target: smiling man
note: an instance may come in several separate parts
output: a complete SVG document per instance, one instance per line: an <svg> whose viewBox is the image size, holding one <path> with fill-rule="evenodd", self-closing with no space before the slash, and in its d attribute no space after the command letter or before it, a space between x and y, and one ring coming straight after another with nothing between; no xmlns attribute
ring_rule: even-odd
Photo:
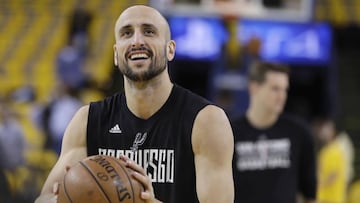
<svg viewBox="0 0 360 203"><path fill-rule="evenodd" d="M232 170L233 142L233 135L229 121L223 110L201 97L171 82L168 72L168 62L174 58L175 52L175 43L171 38L169 26L164 17L157 11L150 7L140 5L127 8L117 20L115 27L114 61L124 76L124 92L120 92L101 101L93 102L81 108L76 114L65 132L61 154L58 161L46 181L41 194L36 202L56 202L56 189L52 190L65 174L65 169L67 165L71 166L87 156L98 154L107 155L125 159L128 166L136 171L132 175L144 185L145 190L140 197L147 203L163 202L168 203L191 203L195 202L208 203L228 203L233 202L234 194Z"/></svg>

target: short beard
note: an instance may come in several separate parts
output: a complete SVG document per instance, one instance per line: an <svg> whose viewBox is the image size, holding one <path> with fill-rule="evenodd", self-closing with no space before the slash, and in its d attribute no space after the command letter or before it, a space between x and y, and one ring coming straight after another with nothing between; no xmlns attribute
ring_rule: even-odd
<svg viewBox="0 0 360 203"><path fill-rule="evenodd" d="M138 73L134 72L127 64L124 64L124 68L119 68L123 75L124 75L130 80L134 82L143 82L148 81L154 78L159 75L164 71L165 71L167 66L167 62L166 58L157 66L156 67L157 62L155 61L149 66L148 70Z"/></svg>

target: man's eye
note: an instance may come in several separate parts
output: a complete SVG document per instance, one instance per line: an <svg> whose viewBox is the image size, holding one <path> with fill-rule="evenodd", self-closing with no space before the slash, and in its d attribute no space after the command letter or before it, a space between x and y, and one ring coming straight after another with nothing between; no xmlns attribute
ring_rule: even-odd
<svg viewBox="0 0 360 203"><path fill-rule="evenodd" d="M145 34L148 35L153 35L155 32L152 30L145 30Z"/></svg>
<svg viewBox="0 0 360 203"><path fill-rule="evenodd" d="M129 31L125 31L123 32L122 32L120 36L130 36L131 34L131 32Z"/></svg>

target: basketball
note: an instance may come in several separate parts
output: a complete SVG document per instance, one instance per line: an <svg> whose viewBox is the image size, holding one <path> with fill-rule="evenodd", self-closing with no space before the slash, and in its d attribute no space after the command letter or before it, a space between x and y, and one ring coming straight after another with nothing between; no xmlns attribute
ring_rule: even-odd
<svg viewBox="0 0 360 203"><path fill-rule="evenodd" d="M64 176L59 188L58 201L60 203L140 203L144 202L140 197L140 193L145 190L142 185L130 175L131 169L127 168L124 161L109 156L99 155L93 155L95 156L90 156L84 159L69 169Z"/></svg>

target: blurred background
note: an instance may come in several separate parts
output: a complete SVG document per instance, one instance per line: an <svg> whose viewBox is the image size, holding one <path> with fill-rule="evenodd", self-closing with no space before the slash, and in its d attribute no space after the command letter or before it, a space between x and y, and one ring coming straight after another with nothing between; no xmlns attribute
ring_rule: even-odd
<svg viewBox="0 0 360 203"><path fill-rule="evenodd" d="M82 105L105 97L122 90L122 76L113 64L114 24L121 11L129 5L140 4L150 5L160 10L169 21L173 39L177 42L176 56L169 69L173 81L207 98L224 108L230 118L246 111L248 103L246 74L249 65L256 60L274 61L288 64L291 68L289 95L285 111L299 115L316 129L319 120L332 120L335 124L337 133L345 136L345 144L344 157L347 161L347 179L349 200L354 197L353 193L359 195L354 186L360 178L360 73L360 0L178 0L106 0L0 0L0 187L0 202L33 202L57 158L61 144L62 135L66 126L76 110Z"/></svg>

